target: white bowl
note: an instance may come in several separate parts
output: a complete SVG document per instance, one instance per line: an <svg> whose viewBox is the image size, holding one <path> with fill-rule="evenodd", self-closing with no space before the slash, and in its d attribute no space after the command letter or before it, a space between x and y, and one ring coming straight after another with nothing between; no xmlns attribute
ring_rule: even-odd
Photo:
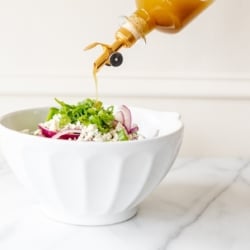
<svg viewBox="0 0 250 250"><path fill-rule="evenodd" d="M139 124L140 132L148 138L137 141L109 142L80 142L65 140L59 140L35 136L19 132L25 129L35 130L38 123L44 121L48 111L46 107L16 111L2 116L0 120L0 144L2 152L7 162L21 183L31 191L46 215L58 221L72 224L85 225L100 225L111 224L127 220L136 214L138 206L157 186L166 175L177 156L182 141L183 127L179 114L172 112L164 112L130 107L134 122ZM153 136L158 129L159 134L156 138Z"/></svg>

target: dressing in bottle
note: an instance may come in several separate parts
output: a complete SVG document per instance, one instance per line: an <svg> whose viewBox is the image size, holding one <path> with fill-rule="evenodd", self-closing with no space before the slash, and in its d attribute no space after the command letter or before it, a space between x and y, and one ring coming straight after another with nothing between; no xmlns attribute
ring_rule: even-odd
<svg viewBox="0 0 250 250"><path fill-rule="evenodd" d="M121 66L123 59L122 54L118 52L122 47L129 48L139 39L141 38L145 39L146 35L155 29L167 33L176 33L183 29L186 25L211 4L214 0L136 0L137 10L130 16L126 18L126 22L116 31L114 43L110 44L95 42L86 47L85 50L94 48L99 45L103 47L103 52L100 56L94 63L93 68L94 79L96 80L96 74L103 65L115 66Z"/></svg>

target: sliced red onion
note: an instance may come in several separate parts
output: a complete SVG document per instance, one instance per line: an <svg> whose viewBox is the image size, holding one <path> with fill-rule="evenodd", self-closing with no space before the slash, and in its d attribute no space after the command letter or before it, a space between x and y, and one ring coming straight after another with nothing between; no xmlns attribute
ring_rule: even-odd
<svg viewBox="0 0 250 250"><path fill-rule="evenodd" d="M78 138L81 132L82 131L76 130L64 130L59 132L51 130L45 127L40 124L38 126L40 130L42 135L45 137L56 139L63 139L68 140L66 139L71 139L73 140Z"/></svg>
<svg viewBox="0 0 250 250"><path fill-rule="evenodd" d="M115 114L115 120L121 123L125 128L128 134L135 133L139 130L139 128L137 124L132 124L132 117L130 109L125 105L121 105L123 106L120 106L120 110Z"/></svg>
<svg viewBox="0 0 250 250"><path fill-rule="evenodd" d="M123 125L124 125L128 133L129 131L130 133L132 119L131 115L131 111L130 110L126 105L122 105L120 108L120 111L123 113L124 117L124 121Z"/></svg>
<svg viewBox="0 0 250 250"><path fill-rule="evenodd" d="M74 140L78 138L81 132L80 130L72 129L67 129L69 130L64 130L57 133L53 136L50 138L55 139L66 139L64 140L70 139Z"/></svg>
<svg viewBox="0 0 250 250"><path fill-rule="evenodd" d="M55 131L49 130L48 128L44 127L40 124L38 126L41 131L41 133L43 136L51 138L52 137L58 133Z"/></svg>
<svg viewBox="0 0 250 250"><path fill-rule="evenodd" d="M139 128L137 124L133 124L129 132L130 133L134 133L138 132Z"/></svg>
<svg viewBox="0 0 250 250"><path fill-rule="evenodd" d="M116 112L115 116L115 120L121 123L122 124L124 124L124 119L125 121L124 115L122 111L117 111L119 112Z"/></svg>

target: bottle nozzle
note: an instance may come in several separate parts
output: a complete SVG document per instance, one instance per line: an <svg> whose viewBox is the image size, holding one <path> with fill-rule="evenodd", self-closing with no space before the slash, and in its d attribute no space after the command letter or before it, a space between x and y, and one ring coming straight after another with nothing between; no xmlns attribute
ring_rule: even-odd
<svg viewBox="0 0 250 250"><path fill-rule="evenodd" d="M123 61L123 57L121 53L117 52L114 52L110 55L109 60L109 65L112 66L117 67L121 65ZM107 63L106 65L108 65Z"/></svg>
<svg viewBox="0 0 250 250"><path fill-rule="evenodd" d="M112 66L116 67L121 65L123 61L123 58L121 53L117 52L123 45L123 42L119 40L117 40L111 45L105 44L103 43L95 42L87 46L84 50L88 50L100 45L103 49L103 53L98 57L94 63L94 71L96 72L100 71L99 70L103 65Z"/></svg>

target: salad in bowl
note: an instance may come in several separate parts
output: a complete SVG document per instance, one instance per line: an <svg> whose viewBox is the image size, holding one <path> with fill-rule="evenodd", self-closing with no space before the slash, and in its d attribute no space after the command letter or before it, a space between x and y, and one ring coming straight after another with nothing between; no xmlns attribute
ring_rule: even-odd
<svg viewBox="0 0 250 250"><path fill-rule="evenodd" d="M104 107L103 103L98 100L88 98L74 105L68 104L55 98L55 100L59 105L59 107L51 107L44 122L38 124L38 129L33 133L36 135L56 139L64 139L80 141L124 141L142 139L143 137L139 135L138 131L139 129L138 125L132 123L132 115L130 109L125 105L121 105L115 112L113 106Z"/></svg>

